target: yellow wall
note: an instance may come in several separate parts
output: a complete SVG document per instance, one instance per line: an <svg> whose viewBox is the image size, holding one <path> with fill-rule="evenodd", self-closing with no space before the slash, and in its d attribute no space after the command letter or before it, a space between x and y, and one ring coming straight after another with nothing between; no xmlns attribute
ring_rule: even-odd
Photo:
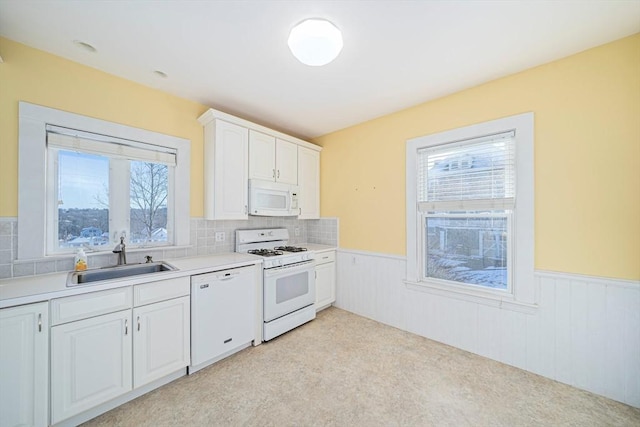
<svg viewBox="0 0 640 427"><path fill-rule="evenodd" d="M18 101L23 101L180 137L191 140L191 216L203 216L203 130L196 118L207 109L204 105L185 100L151 88L143 86L26 46L0 37L0 54L4 61L0 67L0 217L17 217L18 145Z"/></svg>
<svg viewBox="0 0 640 427"><path fill-rule="evenodd" d="M640 33L630 37L393 114L317 138L315 142L322 144L321 185L322 215L340 217L340 246L346 248L394 254L405 254L405 141L411 138L529 111L535 112L535 266L539 269L626 279L640 279Z"/></svg>
<svg viewBox="0 0 640 427"><path fill-rule="evenodd" d="M405 141L410 138L529 111L535 112L536 268L609 277L640 279L640 34L601 47L334 133L317 139L324 148L322 155L322 215L340 217L340 245L346 248L396 254L405 254ZM203 215L203 153L202 129L196 119L207 107L78 64L0 37L0 53L4 60L0 67L0 217L17 217L18 100L24 101L190 139L192 143L191 216Z"/></svg>

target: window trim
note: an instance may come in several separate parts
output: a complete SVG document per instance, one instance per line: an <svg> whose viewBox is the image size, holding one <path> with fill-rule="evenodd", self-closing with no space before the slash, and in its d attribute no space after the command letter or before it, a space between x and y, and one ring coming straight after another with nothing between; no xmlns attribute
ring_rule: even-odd
<svg viewBox="0 0 640 427"><path fill-rule="evenodd" d="M190 141L185 139L54 109L20 101L19 105L18 214L18 237L17 260L29 260L46 258L47 237L46 233L47 211L47 156L46 141L47 125L51 125L80 130L96 134L111 136L174 149L177 151L176 160L174 188L190 189ZM190 191L175 191L173 204L175 217L174 228L175 236L173 245L162 247L167 248L179 246L186 246L190 244ZM63 254L52 254L53 258Z"/></svg>
<svg viewBox="0 0 640 427"><path fill-rule="evenodd" d="M534 275L534 114L530 112L407 140L406 145L406 222L407 266L405 283L412 289L498 306L505 306L519 310L529 311L536 308L536 297ZM503 132L515 129L516 183L516 196L513 217L513 234L510 238L512 243L512 284L510 292L481 289L467 285L453 285L425 279L422 272L424 255L422 247L422 216L418 208L418 187L417 183L418 149Z"/></svg>

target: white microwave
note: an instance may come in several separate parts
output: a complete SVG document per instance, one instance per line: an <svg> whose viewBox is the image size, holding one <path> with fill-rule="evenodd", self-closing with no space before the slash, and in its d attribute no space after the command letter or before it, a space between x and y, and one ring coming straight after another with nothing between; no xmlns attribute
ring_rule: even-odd
<svg viewBox="0 0 640 427"><path fill-rule="evenodd" d="M296 216L299 214L298 201L298 187L293 185L253 179L249 181L249 214L259 216Z"/></svg>

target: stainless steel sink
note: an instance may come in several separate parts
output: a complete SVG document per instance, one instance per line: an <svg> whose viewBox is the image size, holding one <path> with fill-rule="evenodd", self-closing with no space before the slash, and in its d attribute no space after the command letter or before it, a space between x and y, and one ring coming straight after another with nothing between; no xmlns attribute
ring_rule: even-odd
<svg viewBox="0 0 640 427"><path fill-rule="evenodd" d="M83 271L75 271L69 273L67 281L67 287L89 284L102 281L120 278L126 278L134 276L145 275L177 270L175 267L165 262L153 262L151 263L146 263L107 267Z"/></svg>

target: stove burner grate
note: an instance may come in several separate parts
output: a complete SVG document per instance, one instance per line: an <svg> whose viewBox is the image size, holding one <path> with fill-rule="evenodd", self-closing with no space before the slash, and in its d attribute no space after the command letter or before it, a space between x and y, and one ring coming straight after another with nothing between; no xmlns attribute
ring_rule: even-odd
<svg viewBox="0 0 640 427"><path fill-rule="evenodd" d="M292 246L278 246L273 249L277 251L296 252L302 252L307 251L307 248L298 247Z"/></svg>
<svg viewBox="0 0 640 427"><path fill-rule="evenodd" d="M248 253L252 254L266 257L283 255L283 253L281 250L261 249L255 249L253 250L249 250Z"/></svg>

